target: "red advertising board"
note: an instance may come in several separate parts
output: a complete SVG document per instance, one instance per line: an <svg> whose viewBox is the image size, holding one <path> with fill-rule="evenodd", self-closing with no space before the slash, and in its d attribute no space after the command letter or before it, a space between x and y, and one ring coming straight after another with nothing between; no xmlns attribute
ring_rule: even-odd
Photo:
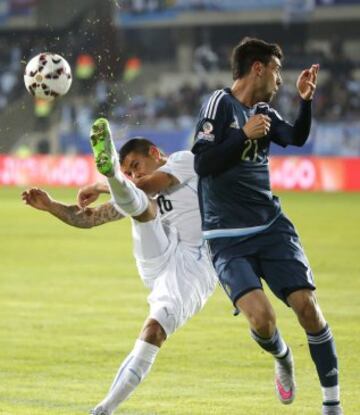
<svg viewBox="0 0 360 415"><path fill-rule="evenodd" d="M270 161L271 180L273 188L279 190L339 191L360 191L360 158L331 158L309 157L272 157ZM82 186L97 180L100 178L96 171L92 156L43 156L39 155L23 158L6 155L0 155L0 185L35 186Z"/></svg>
<svg viewBox="0 0 360 415"><path fill-rule="evenodd" d="M342 158L304 157L272 157L270 161L270 165L272 188L280 190L298 190L321 191L360 191L360 158Z"/></svg>
<svg viewBox="0 0 360 415"><path fill-rule="evenodd" d="M97 180L97 173L94 165L94 161L93 157L87 156L43 156L39 155L22 158L23 157L15 157L7 155L0 155L0 185L6 185L29 186L82 186Z"/></svg>

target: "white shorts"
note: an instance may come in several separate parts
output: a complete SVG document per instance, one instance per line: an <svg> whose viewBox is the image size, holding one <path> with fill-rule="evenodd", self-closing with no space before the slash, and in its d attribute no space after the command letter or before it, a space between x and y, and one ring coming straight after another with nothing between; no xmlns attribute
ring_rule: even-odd
<svg viewBox="0 0 360 415"><path fill-rule="evenodd" d="M159 322L168 336L183 325L194 315L201 310L207 300L213 293L217 282L217 278L206 248L189 246L178 240L178 234L174 228L165 228L162 224L158 215L154 220L146 223L140 223L133 220L134 253L139 273L144 283L151 291L148 300L150 307L149 317Z"/></svg>

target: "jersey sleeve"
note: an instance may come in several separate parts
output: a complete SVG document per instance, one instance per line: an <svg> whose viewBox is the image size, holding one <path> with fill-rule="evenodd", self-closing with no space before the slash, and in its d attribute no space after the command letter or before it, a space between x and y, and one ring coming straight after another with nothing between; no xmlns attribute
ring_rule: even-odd
<svg viewBox="0 0 360 415"><path fill-rule="evenodd" d="M192 150L193 154L202 148L211 146L213 144L219 143L223 138L225 129L228 127L227 123L229 116L227 111L228 107L224 98L226 94L224 91L220 90L214 92L206 104L201 110L198 122L196 126L194 144Z"/></svg>
<svg viewBox="0 0 360 415"><path fill-rule="evenodd" d="M196 173L201 177L220 174L230 168L238 162L244 143L247 138L243 130L239 127L234 119L233 107L226 97L227 93L224 91L217 91L212 96L206 106L201 110L195 133L195 140L192 151L195 155L195 161L194 165Z"/></svg>
<svg viewBox="0 0 360 415"><path fill-rule="evenodd" d="M194 155L189 151L180 151L174 153L169 156L167 161L165 165L161 166L158 170L164 172L173 176L182 184L187 182L192 179L195 175L194 166Z"/></svg>
<svg viewBox="0 0 360 415"><path fill-rule="evenodd" d="M304 145L310 133L311 123L311 101L301 100L299 111L298 115L293 125L284 120L277 111L271 108L269 109L268 114L271 119L271 126L269 134L270 140L284 147L288 145L300 146Z"/></svg>

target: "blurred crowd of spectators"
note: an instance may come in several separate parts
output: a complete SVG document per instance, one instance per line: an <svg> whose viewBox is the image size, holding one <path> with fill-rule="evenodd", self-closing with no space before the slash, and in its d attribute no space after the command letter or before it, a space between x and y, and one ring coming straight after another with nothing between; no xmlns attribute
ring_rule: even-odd
<svg viewBox="0 0 360 415"><path fill-rule="evenodd" d="M201 80L203 74L221 69L219 65L224 59L206 43L194 50L194 72L198 73L199 81L196 85L187 83L166 93L155 92L150 95L134 93L133 85L140 81L144 86L148 80L140 59L133 57L119 65L118 73L108 77L100 76L99 63L104 57L82 52L88 50L87 46L69 45L70 40L64 37L52 49L61 52L63 46L65 50L78 51L73 55L68 52L65 56L73 67L74 81L71 94L55 103L55 112L51 107L45 115L42 107L41 117L35 128L41 131L55 124L60 126L59 133L88 136L89 126L94 118L103 115L120 124L124 124L130 127L136 127L171 130L191 129L201 106L214 89L232 85L209 86ZM319 86L314 101L314 116L317 121L334 122L358 121L360 117L360 81L354 78L353 65L345 59L339 59L340 54L332 66L330 61L326 68L327 80ZM37 41L23 39L20 43L17 37L13 44L7 40L0 40L0 111L25 93L22 77L25 64L28 58L44 50L41 38ZM273 104L283 117L291 121L295 118L298 107L298 95L294 84L285 83L281 88ZM290 65L287 58L286 66Z"/></svg>
<svg viewBox="0 0 360 415"><path fill-rule="evenodd" d="M202 103L211 91L208 86L200 81L196 86L185 84L177 90L164 94L158 93L153 96L137 95L129 97L126 91L128 85L120 75L117 81L107 81L103 79L81 79L80 84L84 87L79 89L79 95L76 99L64 101L64 106L73 106L72 112L83 112L77 103L82 101L81 96L86 97L91 93L94 97L89 104L94 114L98 112L117 118L127 117L128 122L165 126L182 126L192 122L192 118L196 115ZM352 65L345 61L343 66L340 61L336 61L336 65L328 67L328 80L319 87L315 97L314 113L317 120L335 121L360 119L360 82L353 77ZM36 54L41 51L41 44L33 44L31 48L26 48L26 42L15 42L9 47L8 40L0 40L0 110L6 107L11 101L22 94L24 90L22 79L23 69L27 58ZM209 45L202 45L194 51L194 71L198 73L201 80L201 74L219 69L218 62L224 60L219 58ZM281 88L274 105L286 117L290 119L294 118L297 106L297 93L294 85L284 84ZM142 76L140 67L134 72L134 79L130 78L130 82L136 82L138 76ZM79 79L81 74L79 63L76 67L76 56L70 62L77 70ZM89 72L90 77L96 76L96 67ZM91 65L97 65L94 60L88 64L87 71L91 70ZM126 76L133 72L129 71Z"/></svg>
<svg viewBox="0 0 360 415"><path fill-rule="evenodd" d="M126 65L122 78L115 82L108 82L103 79L95 83L94 88L91 92L95 99L83 110L81 106L75 103L72 110L74 114L86 112L90 116L95 116L100 113L117 121L132 125L140 125L163 129L184 128L192 126L202 104L214 89L232 85L221 85L209 87L202 79L204 74L214 72L220 69L229 70L228 63L229 50L225 48L215 51L208 42L200 45L194 51L193 70L200 77L197 85L186 83L180 87L165 93L155 93L150 96L143 94L129 94L132 88L132 83L143 82L148 74L142 72L141 63L137 63L138 69L126 71ZM287 54L286 67L299 71L315 62L320 62L323 71L327 72L327 80L319 85L314 100L314 116L316 120L329 122L348 121L357 121L360 117L360 80L354 78L355 64L343 55L341 47L339 45L329 59L317 52L314 56L308 55L308 61L304 62L304 53L294 53L294 60L291 54ZM290 122L295 118L298 108L298 94L294 83L285 82L272 105ZM226 67L221 66L221 62L226 62ZM79 119L85 119L80 115Z"/></svg>
<svg viewBox="0 0 360 415"><path fill-rule="evenodd" d="M193 129L201 106L213 91L225 85L220 85L210 88L204 83L200 82L196 85L185 84L167 93L156 93L150 97L140 94L129 96L126 91L127 85L123 83L110 83L102 80L95 83L91 98L79 95L75 98L63 100L61 107L61 112L59 130L63 137L62 146L63 151L79 152L88 151L88 135L89 127L95 118L101 115L108 117L113 124L117 126L117 135L121 130L120 136L129 130L136 134L146 134L150 131L164 132L189 131ZM318 154L350 156L360 155L360 142L359 138L360 124L360 82L350 78L340 78L335 81L331 76L328 81L319 86L314 100L313 111L315 121L312 133L315 140L312 149ZM299 98L295 85L284 84L280 90L276 98L272 104L284 118L291 122L295 119L299 106ZM78 143L73 142L75 136Z"/></svg>
<svg viewBox="0 0 360 415"><path fill-rule="evenodd" d="M23 90L22 85L19 85L19 81L23 72L21 61L22 59L22 50L19 45L14 45L10 48L7 41L8 40L0 38L0 111L6 107L10 102L21 94Z"/></svg>
<svg viewBox="0 0 360 415"><path fill-rule="evenodd" d="M326 82L318 87L314 99L314 116L316 120L321 121L333 122L342 121L357 121L360 117L360 81L356 81L349 73L349 77L339 76L335 78L330 75ZM282 86L274 104L285 117L291 120L295 118L296 114L296 104L298 97L296 90L294 86L286 84Z"/></svg>
<svg viewBox="0 0 360 415"><path fill-rule="evenodd" d="M205 83L195 87L184 85L173 92L165 94L156 94L152 97L147 97L143 95L137 95L129 96L126 92L124 84L108 83L103 80L96 83L92 96L92 100L80 96L74 99L69 100L61 107L61 129L65 132L69 132L69 129L75 129L80 135L88 133L88 127L93 119L98 116L103 115L120 124L125 124L131 127L146 127L164 130L186 129L193 126L194 118L202 102L210 92Z"/></svg>
<svg viewBox="0 0 360 415"><path fill-rule="evenodd" d="M69 100L63 106L63 113L66 118L64 125L68 125L67 120L70 111L74 121L71 125L81 129L81 125L86 125L86 120L102 114L109 117L115 121L129 125L139 125L162 129L187 128L192 126L202 104L214 89L226 86L222 85L211 88L205 83L199 81L198 85L184 84L181 87L167 93L156 93L152 96L140 95L129 96L126 91L127 85L123 83L111 83L101 80L95 84L91 100L79 97L73 100ZM356 121L360 119L360 82L355 80L350 73L348 77L339 77L335 80L333 76L329 76L328 80L318 87L314 102L314 116L316 120L329 122L346 121ZM280 89L278 95L272 104L287 120L292 121L296 116L299 98L295 85L285 83Z"/></svg>

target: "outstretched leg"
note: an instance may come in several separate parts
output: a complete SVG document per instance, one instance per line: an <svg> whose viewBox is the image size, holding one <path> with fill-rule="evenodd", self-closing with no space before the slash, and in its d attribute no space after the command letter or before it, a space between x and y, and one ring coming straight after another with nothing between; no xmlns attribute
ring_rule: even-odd
<svg viewBox="0 0 360 415"><path fill-rule="evenodd" d="M91 132L91 142L98 170L107 177L113 199L117 208L133 218L132 227L135 255L139 265L151 261L161 262L160 258L165 253L169 246L168 237L157 215L157 207L155 203L151 202L143 191L139 189L121 173L117 154L111 136L109 125L106 119L98 119L93 125ZM111 415L122 402L128 398L145 378L150 371L162 344L166 340L167 334L163 327L152 315L146 321L139 337L129 355L125 358L118 371L107 395L90 413L97 415ZM152 289L155 277L144 281L148 288Z"/></svg>
<svg viewBox="0 0 360 415"><path fill-rule="evenodd" d="M108 121L104 118L98 118L92 126L90 136L90 141L93 151L97 168L101 174L105 175L108 179L111 194L117 208L126 214L142 222L150 220L156 216L156 212L149 203L148 197L142 190L137 188L120 170L118 156L112 139L110 127Z"/></svg>
<svg viewBox="0 0 360 415"><path fill-rule="evenodd" d="M340 392L338 380L338 362L334 338L329 327L326 322L318 303L314 291L303 289L294 292L288 296L287 301L295 312L301 325L306 332L311 356L316 367L322 389L323 399L323 415L340 415L343 413L340 405Z"/></svg>

